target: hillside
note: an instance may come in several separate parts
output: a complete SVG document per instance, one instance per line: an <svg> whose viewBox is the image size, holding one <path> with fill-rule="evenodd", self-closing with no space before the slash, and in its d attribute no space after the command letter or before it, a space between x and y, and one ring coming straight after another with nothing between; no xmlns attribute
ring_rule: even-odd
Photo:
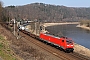
<svg viewBox="0 0 90 60"><path fill-rule="evenodd" d="M81 19L90 19L90 8L86 8L82 7L84 8L69 7L56 5L53 5L41 3L31 3L33 4L29 4L21 6L11 6L5 7L5 8L8 14L9 12L9 15L8 16L12 18L10 19L14 18L19 19L24 19L35 20L36 19L40 21L47 22L53 22L68 21L77 21Z"/></svg>

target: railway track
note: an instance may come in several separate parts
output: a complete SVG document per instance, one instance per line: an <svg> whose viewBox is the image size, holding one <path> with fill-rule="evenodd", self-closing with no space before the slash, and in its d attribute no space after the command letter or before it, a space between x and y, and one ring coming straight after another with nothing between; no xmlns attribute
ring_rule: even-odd
<svg viewBox="0 0 90 60"><path fill-rule="evenodd" d="M47 46L49 45L43 44L42 42L35 40L37 39L32 38L29 36L21 32L22 33L20 34L25 36L25 39L29 40L29 41L43 49L47 51L53 55L61 59L62 60L90 60L90 58L84 56L74 52L75 53L66 53L62 51L60 51L60 50L50 46L51 45Z"/></svg>
<svg viewBox="0 0 90 60"><path fill-rule="evenodd" d="M81 60L90 60L90 57L85 56L77 53L75 52L72 54L71 52L70 55L77 58Z"/></svg>
<svg viewBox="0 0 90 60"><path fill-rule="evenodd" d="M43 49L47 51L53 55L59 58L61 59L59 60L90 60L90 58L77 53L76 52L72 53L66 53L62 51L60 51L60 50L50 46L50 45L43 44L42 42L35 40L37 39L32 38L28 35L25 34L21 32L19 33L23 36L26 36L24 38L29 41ZM9 30L10 29L6 26L8 25L3 24L5 25L2 24L5 28Z"/></svg>
<svg viewBox="0 0 90 60"><path fill-rule="evenodd" d="M30 42L34 44L47 51L57 57L61 59L62 60L72 60L70 58L66 57L61 54L56 53L55 51L48 47L44 44L41 44L41 42L34 40L36 39L30 38L31 37L24 34L22 32L21 35L24 35L25 39L29 40Z"/></svg>

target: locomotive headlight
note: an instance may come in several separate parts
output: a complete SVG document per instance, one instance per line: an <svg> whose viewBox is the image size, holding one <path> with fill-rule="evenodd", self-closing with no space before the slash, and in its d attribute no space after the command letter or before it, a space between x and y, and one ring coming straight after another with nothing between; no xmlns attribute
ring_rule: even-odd
<svg viewBox="0 0 90 60"><path fill-rule="evenodd" d="M72 44L71 46L73 46Z"/></svg>
<svg viewBox="0 0 90 60"><path fill-rule="evenodd" d="M69 46L68 44L67 46Z"/></svg>

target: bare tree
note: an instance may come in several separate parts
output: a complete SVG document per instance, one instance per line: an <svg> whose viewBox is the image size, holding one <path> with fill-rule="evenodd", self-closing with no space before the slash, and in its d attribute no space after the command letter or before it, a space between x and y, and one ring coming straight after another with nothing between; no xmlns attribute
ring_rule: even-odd
<svg viewBox="0 0 90 60"><path fill-rule="evenodd" d="M3 10L2 6L2 2L0 0L0 21L2 21L2 8Z"/></svg>

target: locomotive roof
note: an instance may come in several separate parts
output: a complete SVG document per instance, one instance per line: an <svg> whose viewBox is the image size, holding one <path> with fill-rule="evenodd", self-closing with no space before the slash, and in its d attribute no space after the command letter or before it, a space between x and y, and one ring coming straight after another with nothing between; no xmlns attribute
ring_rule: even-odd
<svg viewBox="0 0 90 60"><path fill-rule="evenodd" d="M59 39L62 38L71 40L71 39L65 36L60 36L52 34L47 33L43 33L49 36L51 36Z"/></svg>

